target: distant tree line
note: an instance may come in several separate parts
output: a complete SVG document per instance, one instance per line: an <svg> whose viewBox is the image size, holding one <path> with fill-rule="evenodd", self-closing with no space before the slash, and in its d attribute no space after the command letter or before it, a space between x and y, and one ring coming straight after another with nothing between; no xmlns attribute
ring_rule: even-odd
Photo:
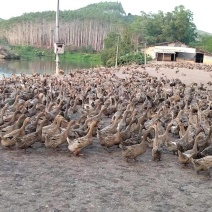
<svg viewBox="0 0 212 212"><path fill-rule="evenodd" d="M139 52L145 43L148 45L169 41L178 41L212 51L211 36L204 36L197 40L198 33L195 25L193 22L193 13L182 5L175 7L173 11L165 13L161 11L154 13L146 13L142 11L140 15L126 14L121 4L117 2L99 2L101 3L92 4L80 9L72 11L60 11L60 40L66 44L66 50L74 51L76 50L93 52L100 52L104 65L109 64L114 64L114 60L117 48L118 37L119 39L119 56L122 57L132 52ZM12 18L8 20L0 20L0 38L5 38L11 45L15 45L39 47L44 47L52 50L55 37L55 11L48 11L46 12L26 13L21 16ZM138 59L140 56L136 56Z"/></svg>

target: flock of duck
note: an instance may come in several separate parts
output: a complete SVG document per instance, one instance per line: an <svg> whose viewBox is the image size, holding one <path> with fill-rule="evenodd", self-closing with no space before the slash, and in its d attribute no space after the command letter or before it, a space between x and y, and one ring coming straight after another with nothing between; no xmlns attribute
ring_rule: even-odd
<svg viewBox="0 0 212 212"><path fill-rule="evenodd" d="M178 79L169 80L164 77L159 78L150 76L143 66L130 66L117 69L98 68L86 70L74 70L68 74L64 74L59 76L34 73L27 75L21 74L8 77L3 76L0 82L0 140L3 149L10 148L27 149L37 142L41 142L47 148L59 148L61 144L66 146L74 156L81 155L82 150L92 144L95 138L108 152L110 147L115 146L120 147L122 156L126 161L133 160L142 155L150 148L153 160L160 160L164 151L169 151L177 155L179 163L186 165L192 163L196 172L208 170L212 165L212 92L202 85L200 86L196 83L186 85Z"/></svg>

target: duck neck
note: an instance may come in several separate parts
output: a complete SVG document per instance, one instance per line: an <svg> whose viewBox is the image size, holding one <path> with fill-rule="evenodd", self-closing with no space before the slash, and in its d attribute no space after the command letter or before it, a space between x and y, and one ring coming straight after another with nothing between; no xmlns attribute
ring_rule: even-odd
<svg viewBox="0 0 212 212"><path fill-rule="evenodd" d="M141 145L146 144L147 146L147 137L150 131L151 130L146 130L143 135L143 138L141 143L139 144ZM152 129L152 128L151 127L151 129Z"/></svg>
<svg viewBox="0 0 212 212"><path fill-rule="evenodd" d="M159 136L158 131L158 127L156 123L154 127L155 131L155 137L156 143L158 140Z"/></svg>
<svg viewBox="0 0 212 212"><path fill-rule="evenodd" d="M3 122L3 117L7 108L7 105L6 105L2 108L0 118Z"/></svg>
<svg viewBox="0 0 212 212"><path fill-rule="evenodd" d="M61 99L59 104L58 107L60 109L62 105L63 101L63 99Z"/></svg>
<svg viewBox="0 0 212 212"><path fill-rule="evenodd" d="M164 136L167 136L171 128L172 124L173 123L169 123L164 134Z"/></svg>
<svg viewBox="0 0 212 212"><path fill-rule="evenodd" d="M90 128L86 136L86 137L90 138L93 137L93 130L95 126L95 123L92 123L90 126Z"/></svg>
<svg viewBox="0 0 212 212"><path fill-rule="evenodd" d="M18 102L19 95L17 95L13 104L12 107L13 107L14 105L15 107Z"/></svg>
<svg viewBox="0 0 212 212"><path fill-rule="evenodd" d="M62 136L63 140L67 139L67 138L71 127L74 123L72 119L68 124L67 128L66 129L62 134Z"/></svg>
<svg viewBox="0 0 212 212"><path fill-rule="evenodd" d="M195 152L197 152L197 145L198 141L197 143L199 136L200 131L199 133L198 131L198 134L196 136L192 150Z"/></svg>
<svg viewBox="0 0 212 212"><path fill-rule="evenodd" d="M53 102L50 102L47 108L47 112L49 112L53 106Z"/></svg>
<svg viewBox="0 0 212 212"><path fill-rule="evenodd" d="M102 116L103 112L105 109L106 108L102 108L97 116L99 118Z"/></svg>
<svg viewBox="0 0 212 212"><path fill-rule="evenodd" d="M8 122L13 123L15 122L17 118L17 113L18 115L19 111L15 111L15 112L12 117L10 121Z"/></svg>
<svg viewBox="0 0 212 212"><path fill-rule="evenodd" d="M36 119L35 124L37 125L40 118L43 114L44 113L40 113L40 115L39 113Z"/></svg>
<svg viewBox="0 0 212 212"><path fill-rule="evenodd" d="M77 106L78 98L77 96L74 101L73 108L75 108Z"/></svg>
<svg viewBox="0 0 212 212"><path fill-rule="evenodd" d="M22 131L24 131L26 126L28 122L28 119L26 118L23 123L22 127L19 129Z"/></svg>
<svg viewBox="0 0 212 212"><path fill-rule="evenodd" d="M112 127L117 127L119 120L119 116L116 116L116 117L112 125Z"/></svg>
<svg viewBox="0 0 212 212"><path fill-rule="evenodd" d="M185 135L186 132L184 126L182 122L181 123L180 121L179 126L180 129L181 135Z"/></svg>
<svg viewBox="0 0 212 212"><path fill-rule="evenodd" d="M209 142L211 140L212 132L212 126L211 126L208 134L205 140L208 144L208 140ZM212 141L210 142L211 144L212 142Z"/></svg>
<svg viewBox="0 0 212 212"><path fill-rule="evenodd" d="M58 119L57 122L55 129L56 130L59 128L62 120L60 119Z"/></svg>
<svg viewBox="0 0 212 212"><path fill-rule="evenodd" d="M41 134L42 132L43 127L47 121L48 120L44 119L39 126L36 132L36 133Z"/></svg>

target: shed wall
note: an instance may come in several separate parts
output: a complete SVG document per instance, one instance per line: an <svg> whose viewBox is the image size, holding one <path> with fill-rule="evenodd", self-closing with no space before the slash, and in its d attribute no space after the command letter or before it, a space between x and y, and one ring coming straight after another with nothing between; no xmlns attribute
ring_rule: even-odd
<svg viewBox="0 0 212 212"><path fill-rule="evenodd" d="M204 55L203 62L205 64L212 65L212 56Z"/></svg>

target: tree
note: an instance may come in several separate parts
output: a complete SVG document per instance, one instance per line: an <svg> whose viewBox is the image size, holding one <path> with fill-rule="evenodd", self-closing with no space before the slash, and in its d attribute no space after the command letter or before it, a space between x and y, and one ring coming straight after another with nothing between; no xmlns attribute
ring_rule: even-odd
<svg viewBox="0 0 212 212"><path fill-rule="evenodd" d="M195 47L199 48L205 51L212 52L212 36L210 35L202 35L200 38L200 40L193 43L191 45Z"/></svg>
<svg viewBox="0 0 212 212"><path fill-rule="evenodd" d="M182 5L175 7L174 11L172 11L172 14L168 13L166 15L166 20L165 25L168 26L169 32L167 29L165 34L168 36L173 36L171 37L175 40L178 40L187 44L191 43L191 42L195 41L195 40L197 36L195 23L194 25L193 20L193 13L189 10L185 10L185 7Z"/></svg>
<svg viewBox="0 0 212 212"><path fill-rule="evenodd" d="M118 43L118 37L120 37L120 34L114 32L110 32L106 38L105 37L104 44L104 48L101 52L101 58L103 65L107 66L111 66L115 65L116 51Z"/></svg>

